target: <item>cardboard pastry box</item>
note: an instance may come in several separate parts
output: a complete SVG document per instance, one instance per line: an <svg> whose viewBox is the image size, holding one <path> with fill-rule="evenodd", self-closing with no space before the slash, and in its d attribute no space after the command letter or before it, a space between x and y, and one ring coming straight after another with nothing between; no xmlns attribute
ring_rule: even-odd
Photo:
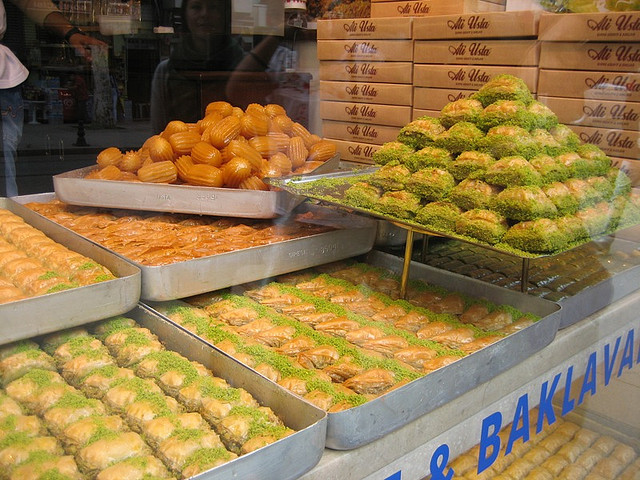
<svg viewBox="0 0 640 480"><path fill-rule="evenodd" d="M443 88L414 87L413 100L413 106L414 108L439 111L447 104L454 101L467 98L477 91L475 90L449 89Z"/></svg>
<svg viewBox="0 0 640 480"><path fill-rule="evenodd" d="M414 19L413 28L414 39L435 39L470 38L499 38L536 37L538 30L538 24L539 12L527 11L470 13L464 14L433 17L422 17Z"/></svg>
<svg viewBox="0 0 640 480"><path fill-rule="evenodd" d="M616 71L636 73L640 71L640 43L590 42L541 42L540 59L540 68L555 69L601 71Z"/></svg>
<svg viewBox="0 0 640 480"><path fill-rule="evenodd" d="M547 105L558 117L560 123L607 128L616 128L628 130L640 130L640 103L632 102L622 102L588 99L581 99L557 97L548 97L539 95L538 100Z"/></svg>
<svg viewBox="0 0 640 480"><path fill-rule="evenodd" d="M395 106L375 104L369 104L348 102L322 101L320 104L320 117L325 120L331 120L347 122L354 122L392 126L403 126L409 123L411 115L411 106Z"/></svg>
<svg viewBox="0 0 640 480"><path fill-rule="evenodd" d="M561 15L545 13L540 17L539 30L539 39L545 41L607 41L624 42L640 40L640 12L635 11L619 12L570 13Z"/></svg>
<svg viewBox="0 0 640 480"><path fill-rule="evenodd" d="M343 19L317 20L317 40L360 39L412 39L412 26L413 18L358 18L356 19Z"/></svg>
<svg viewBox="0 0 640 480"><path fill-rule="evenodd" d="M392 105L412 105L412 86L408 84L400 84L386 83L329 81L321 80L319 87L320 99L327 100L374 103Z"/></svg>
<svg viewBox="0 0 640 480"><path fill-rule="evenodd" d="M379 145L396 140L398 134L401 127L395 126L376 125L347 122L339 122L326 120L322 122L323 130L323 136L327 138L356 142L369 143Z"/></svg>
<svg viewBox="0 0 640 480"><path fill-rule="evenodd" d="M591 71L574 71L541 69L539 73L538 88L538 95L579 98L640 102L640 73Z"/></svg>
<svg viewBox="0 0 640 480"><path fill-rule="evenodd" d="M538 69L534 67L488 66L454 65L414 64L414 86L456 89L477 90L495 76L501 74L509 74L521 78L532 92L536 93Z"/></svg>
<svg viewBox="0 0 640 480"><path fill-rule="evenodd" d="M640 133L636 131L590 127L571 125L570 128L579 135L580 139L585 143L591 143L601 148L608 156L635 159L640 158Z"/></svg>
<svg viewBox="0 0 640 480"><path fill-rule="evenodd" d="M321 40L317 42L317 54L319 60L364 61L393 62L392 61L404 62L413 60L413 44L411 40L343 39L345 40Z"/></svg>
<svg viewBox="0 0 640 480"><path fill-rule="evenodd" d="M386 17L410 17L433 16L468 13L473 12L496 11L504 11L504 5L500 3L495 3L491 1L475 0L409 0L405 1L371 1L371 12L370 16L373 18Z"/></svg>
<svg viewBox="0 0 640 480"><path fill-rule="evenodd" d="M412 114L412 120L414 120L420 117L426 116L435 118L439 118L441 113L440 110L430 110L424 109L414 108Z"/></svg>
<svg viewBox="0 0 640 480"><path fill-rule="evenodd" d="M359 163L369 164L373 164L373 155L382 145L378 145L358 142L338 140L332 139L332 140L336 145L336 149L339 154L341 160Z"/></svg>
<svg viewBox="0 0 640 480"><path fill-rule="evenodd" d="M537 66L539 59L539 43L534 40L512 40L455 39L451 40L416 40L414 46L414 63L490 65L531 66Z"/></svg>
<svg viewBox="0 0 640 480"><path fill-rule="evenodd" d="M319 76L320 80L336 81L355 81L370 82L411 84L413 76L413 62L368 62L354 61L350 62L336 61L319 61Z"/></svg>

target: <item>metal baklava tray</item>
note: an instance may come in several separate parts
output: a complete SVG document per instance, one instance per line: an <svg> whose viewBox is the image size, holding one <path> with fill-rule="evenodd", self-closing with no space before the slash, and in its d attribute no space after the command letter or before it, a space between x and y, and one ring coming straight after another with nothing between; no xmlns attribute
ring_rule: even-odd
<svg viewBox="0 0 640 480"><path fill-rule="evenodd" d="M368 252L372 248L376 233L376 223L370 219L340 211L303 203L295 212L317 212L328 225L335 225L336 229L322 233L205 257L159 266L148 266L132 262L142 273L141 298L145 300L160 301L182 298L257 280L343 259ZM31 202L49 202L55 198L53 193L15 197L14 200L23 204ZM76 235L65 229L71 235Z"/></svg>
<svg viewBox="0 0 640 480"><path fill-rule="evenodd" d="M405 425L494 377L536 353L547 345L555 338L560 320L560 308L557 304L546 300L501 288L414 262L411 267L411 278L416 279L476 298L480 298L499 304L512 306L524 312L533 313L541 318L537 322L495 343L446 366L397 388L362 405L328 415L326 446L331 449L350 450L369 443ZM402 259L389 254L373 251L366 256L365 263L387 269L399 274L402 269ZM165 310L164 304L160 303L148 305L160 314ZM430 432L424 432L426 439Z"/></svg>
<svg viewBox="0 0 640 480"><path fill-rule="evenodd" d="M0 206L23 218L27 223L45 233L48 237L74 251L92 259L109 269L118 278L94 284L6 303L0 305L0 344L6 343L87 323L123 313L134 307L139 300L141 289L141 273L139 268L85 239L36 214L29 209L7 198L0 198Z"/></svg>
<svg viewBox="0 0 640 480"><path fill-rule="evenodd" d="M84 178L96 168L94 165L52 176L55 193L61 201L75 205L166 212L239 217L244 218L274 218L290 212L303 201L304 197L291 194L283 190L262 191L185 185L161 184L93 179ZM327 172L337 168L340 156L335 156L316 169L315 173Z"/></svg>
<svg viewBox="0 0 640 480"><path fill-rule="evenodd" d="M529 269L527 293L557 302L563 307L560 329L568 327L640 288L640 243L616 236L604 237L555 256L532 260ZM431 238L428 251L422 260L428 265L510 289L520 290L520 263L513 257L461 242Z"/></svg>

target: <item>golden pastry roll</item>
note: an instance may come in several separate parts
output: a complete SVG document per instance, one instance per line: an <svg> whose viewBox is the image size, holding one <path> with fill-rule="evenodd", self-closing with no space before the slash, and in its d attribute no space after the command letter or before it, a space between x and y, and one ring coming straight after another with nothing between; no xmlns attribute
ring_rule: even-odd
<svg viewBox="0 0 640 480"><path fill-rule="evenodd" d="M44 337L40 343L42 350L54 356L57 349L64 344L66 344L76 337L89 337L89 332L83 327L76 327L49 334Z"/></svg>
<svg viewBox="0 0 640 480"><path fill-rule="evenodd" d="M336 362L340 357L339 351L334 347L330 345L321 345L301 352L297 356L297 362L303 367L309 369L321 369Z"/></svg>
<svg viewBox="0 0 640 480"><path fill-rule="evenodd" d="M142 431L143 425L148 421L161 416L174 415L183 412L183 407L173 398L160 393L152 392L141 392L133 402L125 406L124 411L124 418L132 429L138 432Z"/></svg>
<svg viewBox="0 0 640 480"><path fill-rule="evenodd" d="M393 358L406 364L416 369L421 370L424 368L425 363L435 359L437 355L437 351L428 347L416 345L410 346L394 351Z"/></svg>
<svg viewBox="0 0 640 480"><path fill-rule="evenodd" d="M466 327L459 327L431 337L430 339L451 348L457 348L467 343L469 343L475 340L475 333L473 329Z"/></svg>
<svg viewBox="0 0 640 480"><path fill-rule="evenodd" d="M593 448L588 447L584 450L577 459L575 463L583 467L588 471L591 471L593 468L604 456L603 452Z"/></svg>
<svg viewBox="0 0 640 480"><path fill-rule="evenodd" d="M387 323L392 323L406 315L407 311L402 306L392 304L386 307L374 314L371 318L371 320L384 322Z"/></svg>
<svg viewBox="0 0 640 480"><path fill-rule="evenodd" d="M296 356L303 351L307 350L315 346L315 341L309 337L304 335L299 335L294 338L284 343L278 347L274 349L277 353L291 357L295 357Z"/></svg>
<svg viewBox="0 0 640 480"><path fill-rule="evenodd" d="M260 407L256 408L240 406L241 407L234 407L229 414L216 425L216 430L227 449L237 454L242 453L242 449L245 444L253 438L258 437L263 437L269 435L276 439L282 438L292 433L292 430L285 426L277 416L267 407Z"/></svg>
<svg viewBox="0 0 640 480"><path fill-rule="evenodd" d="M238 457L236 454L229 451L225 448L203 448L196 451L186 459L182 472L182 478L190 478L204 471L212 469Z"/></svg>
<svg viewBox="0 0 640 480"><path fill-rule="evenodd" d="M463 358L464 357L452 355L440 355L431 360L425 362L423 368L423 372L427 374L439 369Z"/></svg>
<svg viewBox="0 0 640 480"><path fill-rule="evenodd" d="M242 388L230 388L224 389L213 388L203 391L202 401L200 411L202 415L210 424L215 426L231 412L233 408L239 407L252 408L258 408L259 404L251 394Z"/></svg>
<svg viewBox="0 0 640 480"><path fill-rule="evenodd" d="M212 373L203 365L198 362L192 361L176 352L163 350L160 350L149 354L137 364L135 368L137 375L144 377L153 378L166 394L177 398L181 389L189 385L193 382L203 377L211 377Z"/></svg>
<svg viewBox="0 0 640 480"><path fill-rule="evenodd" d="M334 396L328 393L321 390L314 390L303 396L305 400L319 408L326 411L334 405L335 401Z"/></svg>
<svg viewBox="0 0 640 480"><path fill-rule="evenodd" d="M102 437L94 438L93 442L79 450L76 456L76 460L81 471L87 475L94 476L100 471L115 463L120 462L128 458L145 456L151 454L150 448L144 441L139 434L130 431L126 432L113 432L107 431Z"/></svg>
<svg viewBox="0 0 640 480"><path fill-rule="evenodd" d="M233 390L226 391L231 388L227 382L222 378L211 376L202 376L180 389L176 397L185 407L187 411L199 411L202 406L202 402L205 397L220 395L230 395L234 396Z"/></svg>
<svg viewBox="0 0 640 480"><path fill-rule="evenodd" d="M106 409L103 403L98 400L88 398L80 392L74 391L66 393L42 415L46 425L52 433L57 434L61 432L69 425L83 418L95 415L102 415L106 414Z"/></svg>
<svg viewBox="0 0 640 480"><path fill-rule="evenodd" d="M136 327L137 325L136 320L123 316L117 316L105 321L100 322L95 326L93 330L93 334L98 338L104 341L106 337L118 330L127 328Z"/></svg>
<svg viewBox="0 0 640 480"><path fill-rule="evenodd" d="M41 454L33 457L22 463L11 472L9 480L39 480L47 477L52 478L54 477L61 480L83 480L84 477L79 470L74 458L69 455L62 455L64 456L45 454Z"/></svg>
<svg viewBox="0 0 640 480"><path fill-rule="evenodd" d="M215 432L209 428L205 429L188 429L182 428L161 442L158 447L157 453L164 463L172 471L178 473L182 470L188 458L198 450L204 448L224 448L223 443Z"/></svg>
<svg viewBox="0 0 640 480"><path fill-rule="evenodd" d="M43 436L31 437L24 434L15 434L4 440L0 449L0 466L4 472L9 471L29 458L33 452L44 453L61 456L64 452L60 443L55 437L49 436Z"/></svg>
<svg viewBox="0 0 640 480"><path fill-rule="evenodd" d="M114 384L124 380L134 378L135 374L133 370L126 368L119 367L115 365L107 365L93 370L78 381L78 387L83 393L89 397L101 399L105 394Z"/></svg>
<svg viewBox="0 0 640 480"><path fill-rule="evenodd" d="M144 480L148 478L159 479L168 479L173 478L161 460L152 455L145 455L130 457L114 464L104 469L97 474L96 480Z"/></svg>
<svg viewBox="0 0 640 480"><path fill-rule="evenodd" d="M505 337L501 335L484 335L468 343L463 344L458 348L465 353L468 354L472 353L487 347L503 339Z"/></svg>
<svg viewBox="0 0 640 480"><path fill-rule="evenodd" d="M146 394L162 395L162 391L155 383L152 379L146 379L134 377L132 378L123 380L117 383L106 392L102 399L105 405L112 411L118 413L122 413L127 406Z"/></svg>
<svg viewBox="0 0 640 480"><path fill-rule="evenodd" d="M123 432L129 430L122 418L116 415L110 415L108 416L91 416L83 418L71 424L64 428L59 437L65 446L66 452L74 453L88 444L96 435L100 435L104 432Z"/></svg>
<svg viewBox="0 0 640 480"><path fill-rule="evenodd" d="M276 326L269 318L263 317L264 318L259 318L241 326L237 327L236 331L239 335L247 337L253 337L258 334L262 332L266 331Z"/></svg>
<svg viewBox="0 0 640 480"><path fill-rule="evenodd" d="M345 337L348 332L360 329L362 326L360 323L345 316L340 316L323 321L315 325L315 330L329 335L336 336Z"/></svg>
<svg viewBox="0 0 640 480"><path fill-rule="evenodd" d="M331 382L342 383L348 379L363 372L365 368L354 362L352 358L343 357L338 361L323 368L323 372L329 375Z"/></svg>
<svg viewBox="0 0 640 480"><path fill-rule="evenodd" d="M18 416L23 415L23 411L21 407L12 396L8 395L0 390L0 420L4 419L8 417L14 417Z"/></svg>
<svg viewBox="0 0 640 480"><path fill-rule="evenodd" d="M343 304L345 308L354 313L365 316L370 317L374 315L380 311L385 308L385 304L380 300L374 296L370 296L361 300L357 300ZM331 297L330 301L331 300L335 297Z"/></svg>
<svg viewBox="0 0 640 480"><path fill-rule="evenodd" d="M112 355L116 358L117 362L120 366L129 367L138 362L151 352L163 350L164 348L156 336L146 328L138 327L131 327L118 330L107 336L103 340Z"/></svg>
<svg viewBox="0 0 640 480"><path fill-rule="evenodd" d="M450 323L445 322L441 321L433 321L428 323L424 326L417 330L416 336L421 339L431 339L436 336L444 333L454 329L454 325Z"/></svg>
<svg viewBox="0 0 640 480"><path fill-rule="evenodd" d="M90 353L93 358L109 356L108 349L104 346L100 340L94 337L86 335L78 335L69 338L66 342L60 343L53 353L53 356L58 364L62 366L67 362L77 357Z"/></svg>
<svg viewBox="0 0 640 480"><path fill-rule="evenodd" d="M75 386L79 385L83 378L95 370L108 366L115 366L115 361L108 352L99 350L93 350L78 356L64 363L61 368L62 374L66 381Z"/></svg>
<svg viewBox="0 0 640 480"><path fill-rule="evenodd" d="M404 330L410 331L415 333L416 332L428 324L429 320L427 316L416 311L411 311L405 315L395 320L393 324L397 328Z"/></svg>
<svg viewBox="0 0 640 480"><path fill-rule="evenodd" d="M344 337L349 342L355 344L353 345L361 346L365 343L370 340L378 339L386 336L385 331L380 328L375 326L367 325L347 332Z"/></svg>
<svg viewBox="0 0 640 480"><path fill-rule="evenodd" d="M260 332L253 336L253 339L262 344L271 347L278 347L293 338L296 333L296 329L292 326L286 325L279 325L267 330Z"/></svg>
<svg viewBox="0 0 640 480"><path fill-rule="evenodd" d="M365 341L361 346L365 349L379 353L388 358L392 358L397 351L408 348L410 346L408 341L404 337L397 335L386 335L386 336Z"/></svg>
<svg viewBox="0 0 640 480"><path fill-rule="evenodd" d="M182 429L195 429L208 430L210 427L202 416L196 412L190 412L169 416L155 418L146 422L143 426L142 432L147 442L155 449L163 441Z"/></svg>
<svg viewBox="0 0 640 480"><path fill-rule="evenodd" d="M56 370L55 362L53 358L45 352L28 344L20 343L15 345L15 352L0 360L0 377L4 386L22 376L33 369ZM24 349L20 348L24 345Z"/></svg>

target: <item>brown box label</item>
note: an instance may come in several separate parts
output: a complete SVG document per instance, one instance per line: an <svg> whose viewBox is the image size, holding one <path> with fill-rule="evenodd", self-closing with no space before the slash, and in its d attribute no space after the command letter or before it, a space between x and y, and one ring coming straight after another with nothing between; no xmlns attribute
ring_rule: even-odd
<svg viewBox="0 0 640 480"><path fill-rule="evenodd" d="M575 70L589 70L638 72L640 68L640 43L606 43L550 42L541 42L540 61L540 68Z"/></svg>
<svg viewBox="0 0 640 480"><path fill-rule="evenodd" d="M395 140L401 127L397 126L376 125L346 122L339 122L326 120L322 122L323 128L323 136L327 138L357 142L370 143L380 145Z"/></svg>
<svg viewBox="0 0 640 480"><path fill-rule="evenodd" d="M321 40L317 42L317 54L319 60L336 60L383 61L412 61L413 57L413 40L348 40Z"/></svg>
<svg viewBox="0 0 640 480"><path fill-rule="evenodd" d="M408 84L374 83L328 81L320 80L319 93L321 99L326 100L372 103L394 105L404 105L411 106L412 102L412 86Z"/></svg>
<svg viewBox="0 0 640 480"><path fill-rule="evenodd" d="M320 80L352 81L362 81L386 83L396 83L411 84L413 76L413 63L409 62L361 62L319 61L319 76Z"/></svg>
<svg viewBox="0 0 640 480"><path fill-rule="evenodd" d="M456 40L439 40L435 41L425 40L416 40L414 44L414 62L419 63L488 65L537 66L539 58L539 43L534 40Z"/></svg>
<svg viewBox="0 0 640 480"><path fill-rule="evenodd" d="M515 11L513 12L486 12L469 14L451 15L435 17L422 17L414 19L413 30L414 39L437 39L470 38L535 37L538 31L538 13L533 11Z"/></svg>
<svg viewBox="0 0 640 480"><path fill-rule="evenodd" d="M411 111L411 107L407 106L394 106L374 104L368 104L345 102L324 101L320 103L320 115L322 119L329 120L375 124L394 126L404 126L410 121Z"/></svg>
<svg viewBox="0 0 640 480"><path fill-rule="evenodd" d="M620 102L601 100L582 99L539 96L538 99L556 113L561 123L608 128L617 128L629 130L640 130L640 103L630 102Z"/></svg>
<svg viewBox="0 0 640 480"><path fill-rule="evenodd" d="M414 108L439 111L447 104L454 101L467 98L477 91L475 90L449 89L441 88L414 87L414 93L413 104Z"/></svg>
<svg viewBox="0 0 640 480"><path fill-rule="evenodd" d="M519 77L524 80L530 90L535 94L537 83L538 68L534 67L485 66L455 65L446 65L414 64L414 86L444 88L470 90L468 89L477 90L492 78L497 75L502 74L510 74Z"/></svg>
<svg viewBox="0 0 640 480"><path fill-rule="evenodd" d="M543 14L540 19L539 30L539 39L546 41L612 41L623 42L640 40L640 12L626 11L623 12L573 13L560 15L554 14Z"/></svg>
<svg viewBox="0 0 640 480"><path fill-rule="evenodd" d="M640 102L640 73L625 73L594 71L573 71L569 73L565 70L555 70L541 69L539 73L538 88L538 95L580 98Z"/></svg>
<svg viewBox="0 0 640 480"><path fill-rule="evenodd" d="M331 139L336 145L336 149L339 154L341 160L367 164L373 164L373 155L381 146L379 145L366 143L338 140L340 139Z"/></svg>
<svg viewBox="0 0 640 480"><path fill-rule="evenodd" d="M570 125L570 128L579 135L580 139L585 143L591 143L601 148L607 155L628 158L636 159L640 158L640 133L637 131L589 127L584 126Z"/></svg>
<svg viewBox="0 0 640 480"><path fill-rule="evenodd" d="M353 39L359 38L370 39L412 39L412 26L413 18L367 18L365 19L343 19L321 20L317 20L317 39L322 40Z"/></svg>

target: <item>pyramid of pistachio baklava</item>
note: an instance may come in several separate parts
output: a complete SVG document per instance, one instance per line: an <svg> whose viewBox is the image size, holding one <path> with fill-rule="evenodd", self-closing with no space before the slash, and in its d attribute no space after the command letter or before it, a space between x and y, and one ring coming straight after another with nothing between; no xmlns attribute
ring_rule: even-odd
<svg viewBox="0 0 640 480"><path fill-rule="evenodd" d="M613 166L610 158L597 146L585 143L567 126L559 123L557 116L545 105L536 101L523 80L510 75L500 75L495 77L468 98L451 102L443 107L438 118L423 116L402 127L396 140L382 145L372 158L381 167L369 177L350 186L344 194L350 204L421 225L430 230L521 252L535 253L555 253L584 242L595 236L612 232L620 228L640 223L640 196L631 192L631 182L625 173Z"/></svg>

